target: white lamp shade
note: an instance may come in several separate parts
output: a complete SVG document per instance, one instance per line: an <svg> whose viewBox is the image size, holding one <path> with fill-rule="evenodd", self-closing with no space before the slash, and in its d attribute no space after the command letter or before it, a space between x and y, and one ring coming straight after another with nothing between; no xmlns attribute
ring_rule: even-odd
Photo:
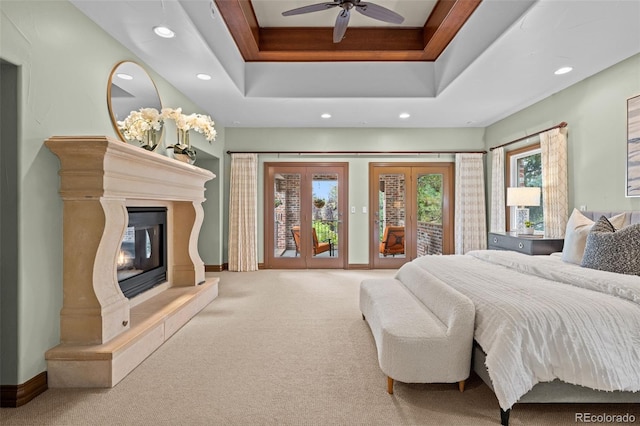
<svg viewBox="0 0 640 426"><path fill-rule="evenodd" d="M507 187L507 206L540 206L540 197L541 191L540 187Z"/></svg>

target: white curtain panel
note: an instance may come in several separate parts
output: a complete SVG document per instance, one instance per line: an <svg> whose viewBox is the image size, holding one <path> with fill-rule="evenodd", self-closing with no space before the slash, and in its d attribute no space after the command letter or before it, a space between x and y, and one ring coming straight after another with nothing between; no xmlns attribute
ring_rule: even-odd
<svg viewBox="0 0 640 426"><path fill-rule="evenodd" d="M540 134L542 171L542 189L545 236L549 238L564 238L568 216L568 194L567 159L567 147L566 128L551 130Z"/></svg>
<svg viewBox="0 0 640 426"><path fill-rule="evenodd" d="M505 151L503 146L492 151L492 170L491 193L491 213L490 232L505 232L506 227L505 210Z"/></svg>
<svg viewBox="0 0 640 426"><path fill-rule="evenodd" d="M458 153L456 158L455 205L455 254L464 254L472 250L486 249L487 245L484 169L484 159L482 154Z"/></svg>
<svg viewBox="0 0 640 426"><path fill-rule="evenodd" d="M229 220L229 270L241 272L258 270L257 243L257 178L258 162L256 154L232 154L231 161Z"/></svg>

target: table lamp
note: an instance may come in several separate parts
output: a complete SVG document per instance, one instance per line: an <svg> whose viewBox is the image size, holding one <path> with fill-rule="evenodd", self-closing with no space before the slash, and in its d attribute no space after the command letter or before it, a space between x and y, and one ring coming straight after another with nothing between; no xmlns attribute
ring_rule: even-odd
<svg viewBox="0 0 640 426"><path fill-rule="evenodd" d="M518 233L524 233L525 227L525 222L529 220L529 211L528 206L540 206L540 201L541 187L507 187L507 206L516 207L516 228Z"/></svg>

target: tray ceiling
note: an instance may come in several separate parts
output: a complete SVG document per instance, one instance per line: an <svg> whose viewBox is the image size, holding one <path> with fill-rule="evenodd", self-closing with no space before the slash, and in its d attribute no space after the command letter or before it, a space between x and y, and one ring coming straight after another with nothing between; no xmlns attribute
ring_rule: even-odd
<svg viewBox="0 0 640 426"><path fill-rule="evenodd" d="M164 0L160 1L128 0L69 0L79 9L128 49L145 67L161 76L214 118L217 125L228 127L382 127L405 128L444 127L485 127L640 52L640 2L621 0L482 0L435 60L399 58L377 58L342 60L338 55L373 54L367 37L355 37L359 30L400 31L397 27L386 25L361 27L355 22L347 29L347 38L340 45L354 38L365 45L363 51L292 51L290 38L284 41L290 44L265 53L257 51L261 31L293 28L310 24L292 24L279 14L284 10L317 2L313 0L286 1L272 0ZM245 33L245 42L254 43L258 55L281 56L277 59L245 59L243 49L236 44L237 24L222 18L222 8L249 7L256 19L250 38ZM414 18L434 17L435 2L413 0L373 1ZM327 29L335 18L332 11L309 14L319 27L305 27L304 32ZM174 39L161 39L153 34L152 27L165 24L177 32ZM327 55L330 59L302 60L282 56L295 55ZM554 75L554 70L567 65L573 66L573 72L560 76ZM210 74L211 79L203 82L195 77L199 73ZM406 31L415 31L415 22L407 22ZM401 112L410 113L410 118L398 118ZM332 115L328 120L320 117L324 112ZM404 5L423 9L403 10ZM430 14L427 5L434 5ZM455 0L445 4L459 4Z"/></svg>
<svg viewBox="0 0 640 426"><path fill-rule="evenodd" d="M407 18L401 25L393 25L369 18L358 13L351 13L351 19L344 39L339 43L333 43L332 36L334 22L340 9L336 7L327 10L294 16L282 16L283 11L316 3L318 1L214 0L245 61L433 61L437 59L481 2L481 0L397 1L381 0L372 3L391 9Z"/></svg>

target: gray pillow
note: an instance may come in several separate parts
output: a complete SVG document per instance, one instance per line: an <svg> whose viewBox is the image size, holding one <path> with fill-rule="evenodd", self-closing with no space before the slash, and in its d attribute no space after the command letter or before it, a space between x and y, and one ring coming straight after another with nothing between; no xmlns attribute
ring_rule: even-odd
<svg viewBox="0 0 640 426"><path fill-rule="evenodd" d="M617 231L603 215L593 226L587 238L584 254L581 265L588 268L631 275L640 275L640 224L630 225Z"/></svg>

